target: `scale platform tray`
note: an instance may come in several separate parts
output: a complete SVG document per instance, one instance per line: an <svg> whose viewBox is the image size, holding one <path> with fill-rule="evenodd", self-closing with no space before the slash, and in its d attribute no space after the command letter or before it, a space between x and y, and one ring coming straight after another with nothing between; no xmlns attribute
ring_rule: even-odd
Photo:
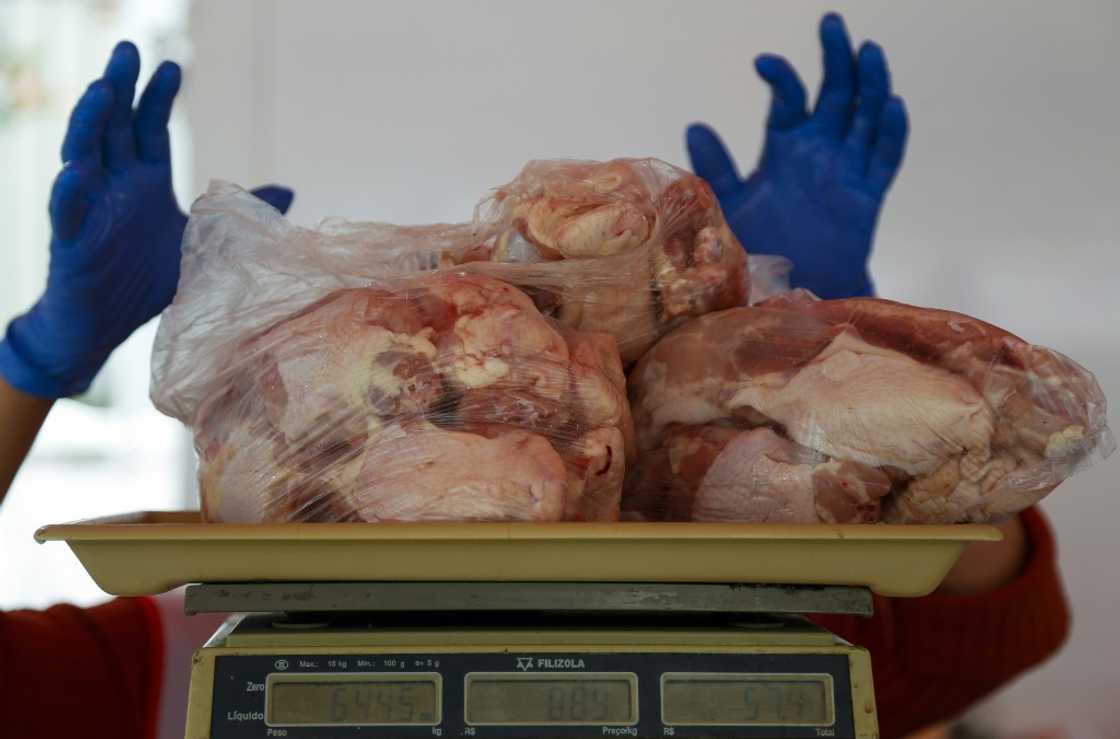
<svg viewBox="0 0 1120 739"><path fill-rule="evenodd" d="M66 541L98 586L110 595L153 595L191 583L306 582L519 582L736 583L863 587L883 596L916 597L933 592L969 543L1000 541L1002 534L991 526L810 525L681 523L457 523L223 524L203 523L198 512L143 512L43 527L36 534L37 541Z"/></svg>

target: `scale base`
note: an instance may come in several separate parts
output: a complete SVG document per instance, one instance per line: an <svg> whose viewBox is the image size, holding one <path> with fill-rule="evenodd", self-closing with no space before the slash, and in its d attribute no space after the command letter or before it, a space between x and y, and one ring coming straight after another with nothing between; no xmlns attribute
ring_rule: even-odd
<svg viewBox="0 0 1120 739"><path fill-rule="evenodd" d="M779 614L616 613L369 613L308 611L297 613L263 613L234 617L196 654L192 674L187 739L234 739L275 736L339 739L356 735L354 725L283 725L275 708L275 685L317 683L346 696L347 686L375 681L424 686L438 696L438 713L426 706L422 725L364 725L359 735L373 739L464 736L479 739L585 739L593 736L738 738L743 737L830 737L868 739L878 736L869 654L798 616ZM469 705L473 681L488 679L571 692L608 677L630 687L631 711L616 722L512 725L473 715ZM762 686L762 717L785 718L783 725L685 725L673 718L672 691L679 676L700 680L754 680ZM784 698L768 699L765 690L788 691L791 685L820 685L827 714L796 722L797 705ZM532 700L509 703L511 711L531 711ZM324 702L322 718L330 718Z"/></svg>

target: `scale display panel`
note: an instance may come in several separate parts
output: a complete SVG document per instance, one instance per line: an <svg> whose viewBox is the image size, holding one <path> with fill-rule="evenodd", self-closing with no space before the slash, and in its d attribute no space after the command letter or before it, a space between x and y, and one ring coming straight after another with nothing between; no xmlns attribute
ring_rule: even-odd
<svg viewBox="0 0 1120 739"><path fill-rule="evenodd" d="M658 737L830 737L854 739L856 734L850 654L684 652L652 651L539 652L532 651L367 653L357 651L325 653L216 654L208 697L210 739L256 739L263 736L324 739L360 736L372 739L420 737L579 738L595 736Z"/></svg>

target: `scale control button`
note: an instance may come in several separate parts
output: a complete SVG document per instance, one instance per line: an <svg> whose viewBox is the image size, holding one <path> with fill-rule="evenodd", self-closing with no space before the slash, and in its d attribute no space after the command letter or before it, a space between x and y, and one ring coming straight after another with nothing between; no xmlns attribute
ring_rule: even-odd
<svg viewBox="0 0 1120 739"><path fill-rule="evenodd" d="M275 669L279 671L283 671L287 670L289 666L289 662L284 659L277 659L274 664Z"/></svg>

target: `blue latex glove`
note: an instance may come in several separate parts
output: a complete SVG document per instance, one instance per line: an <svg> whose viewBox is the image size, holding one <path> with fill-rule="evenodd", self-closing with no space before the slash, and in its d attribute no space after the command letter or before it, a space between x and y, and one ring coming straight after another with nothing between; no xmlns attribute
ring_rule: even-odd
<svg viewBox="0 0 1120 739"><path fill-rule="evenodd" d="M814 112L807 113L805 90L792 66L780 56L762 55L755 60L756 71L771 88L772 95L764 146L757 168L745 181L739 177L733 160L714 131L702 123L690 126L687 132L687 146L695 172L711 184L732 229L749 253L778 254L793 261L792 287L805 287L824 299L874 294L867 266L878 216L886 193L903 160L908 131L907 113L901 99L892 95L884 52L875 43L865 42L855 57L843 21L837 14L827 14L819 25L825 73Z"/></svg>
<svg viewBox="0 0 1120 739"><path fill-rule="evenodd" d="M54 183L49 206L52 229L49 273L45 292L30 311L12 321L0 346L0 373L10 385L26 393L49 399L84 393L113 350L143 324L161 312L173 299L179 278L180 247L187 217L179 210L172 188L168 121L181 79L178 65L165 61L154 73L134 112L132 105L140 61L136 46L124 41L115 47L103 77L92 83L74 108L62 147L63 168ZM291 190L269 186L254 193L284 213L293 199Z"/></svg>

